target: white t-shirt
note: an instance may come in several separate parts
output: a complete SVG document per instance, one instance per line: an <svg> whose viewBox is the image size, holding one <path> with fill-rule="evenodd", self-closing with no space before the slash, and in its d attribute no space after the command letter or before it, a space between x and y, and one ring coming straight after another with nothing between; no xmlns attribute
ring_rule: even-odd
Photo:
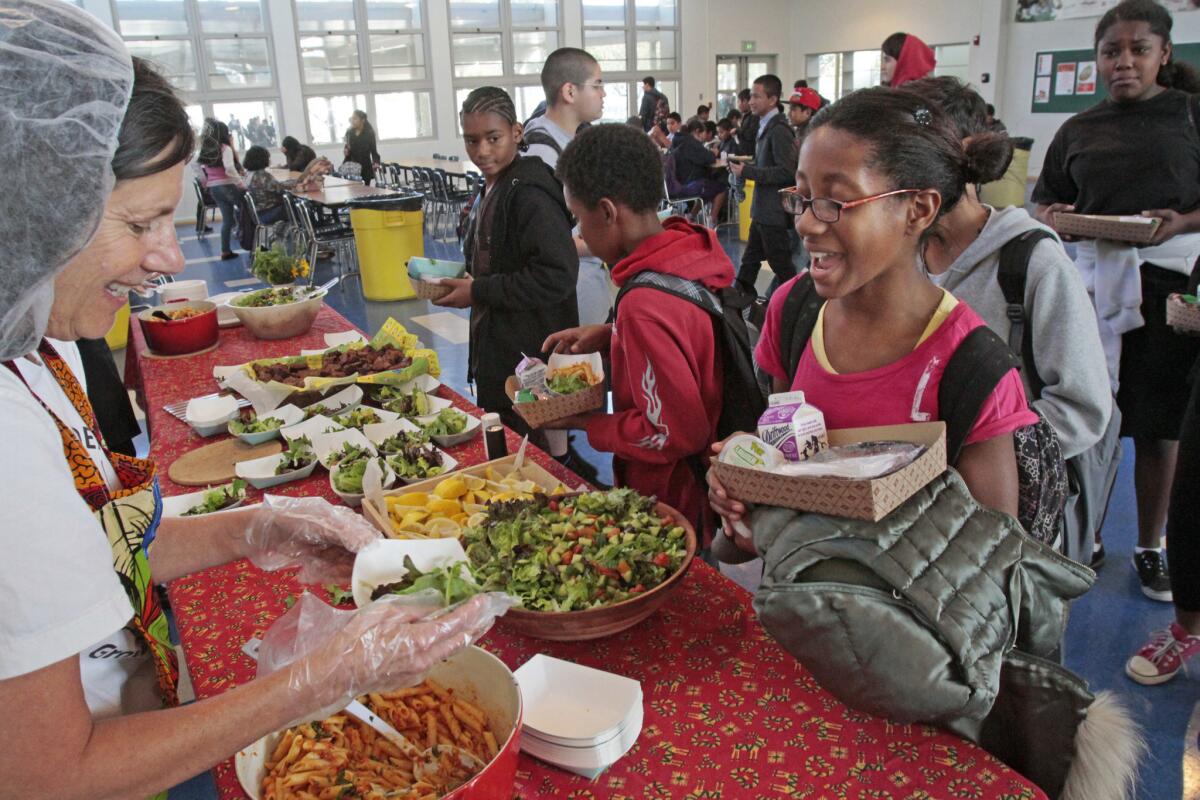
<svg viewBox="0 0 1200 800"><path fill-rule="evenodd" d="M0 368L0 427L7 450L15 457L0 459L0 490L7 521L0 529L0 541L7 556L0 563L0 679L28 674L78 653L85 696L94 718L105 718L159 707L153 661L134 633L125 627L132 617L131 605L114 569L108 540L89 507L77 493L56 425L26 387L8 369ZM49 382L60 394L60 402L48 388L43 399L57 411L66 398L46 369L29 362L17 365L28 382L40 390ZM67 362L79 367L79 355L74 345L55 345ZM75 421L63 419L68 426L83 425L75 413ZM101 455L95 463L113 471Z"/></svg>

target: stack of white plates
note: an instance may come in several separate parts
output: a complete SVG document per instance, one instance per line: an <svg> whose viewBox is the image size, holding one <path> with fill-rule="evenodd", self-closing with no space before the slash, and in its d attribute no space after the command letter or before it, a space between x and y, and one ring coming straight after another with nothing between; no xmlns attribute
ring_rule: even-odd
<svg viewBox="0 0 1200 800"><path fill-rule="evenodd" d="M643 697L640 684L636 680L538 654L514 672L521 689L524 707L520 749L534 757L589 778L594 778L622 757L636 742L643 724Z"/></svg>

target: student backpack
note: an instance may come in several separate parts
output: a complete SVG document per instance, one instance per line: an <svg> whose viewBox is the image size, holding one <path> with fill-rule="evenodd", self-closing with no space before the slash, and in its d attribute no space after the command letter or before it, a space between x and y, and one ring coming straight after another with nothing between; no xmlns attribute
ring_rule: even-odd
<svg viewBox="0 0 1200 800"><path fill-rule="evenodd" d="M766 407L765 391L756 378L753 353L765 314L756 297L734 286L714 292L697 282L680 277L646 270L638 273L619 290L614 303L614 320L620 302L627 293L635 288L646 287L683 299L704 310L712 319L716 344L722 356L723 372L722 392L723 402L717 429L718 441L736 432L756 430L759 417ZM707 468L707 454L688 459L702 480Z"/></svg>
<svg viewBox="0 0 1200 800"><path fill-rule="evenodd" d="M534 130L527 133L523 134L522 140L524 144L528 146L537 145L543 145L551 148L555 153L557 158L562 155L563 149L561 145L548 133L542 130Z"/></svg>
<svg viewBox="0 0 1200 800"><path fill-rule="evenodd" d="M947 363L938 388L939 416L947 425L947 463L955 464L986 401L1000 381L1011 369L1020 367L1019 360L999 336L982 324L965 337ZM1058 534L1066 488L1061 452L1052 428L1039 414L1039 422L1025 427L1014 433L1020 495L1018 518L1027 533L1040 541L1052 540ZM824 300L816 292L810 273L805 272L793 285L782 310L780 335L781 359L787 370L790 384L816 324Z"/></svg>
<svg viewBox="0 0 1200 800"><path fill-rule="evenodd" d="M1091 562L1096 535L1106 515L1122 453L1120 437L1121 415L1113 396L1109 422L1100 440L1087 450L1066 460L1068 491L1065 503L1061 551L1073 560L1086 564ZM1021 356L1021 369L1027 380L1034 400L1039 399L1045 386L1037 370L1032 341L1032 330L1025 307L1025 293L1029 261L1036 245L1045 238L1052 238L1052 234L1042 228L1026 232L1006 243L1001 249L997 279L1006 301L1008 318L1011 324L1008 343L1011 350Z"/></svg>

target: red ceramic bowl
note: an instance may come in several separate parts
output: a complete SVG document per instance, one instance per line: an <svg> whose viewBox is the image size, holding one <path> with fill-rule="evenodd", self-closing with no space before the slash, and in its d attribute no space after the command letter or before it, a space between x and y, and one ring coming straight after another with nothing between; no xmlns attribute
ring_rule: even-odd
<svg viewBox="0 0 1200 800"><path fill-rule="evenodd" d="M203 350L215 344L219 333L216 305L207 301L191 301L168 304L165 310L176 310L188 307L205 313L180 320L162 320L153 316L153 312L160 309L149 309L138 313L138 319L147 343L152 351L159 355L182 355Z"/></svg>

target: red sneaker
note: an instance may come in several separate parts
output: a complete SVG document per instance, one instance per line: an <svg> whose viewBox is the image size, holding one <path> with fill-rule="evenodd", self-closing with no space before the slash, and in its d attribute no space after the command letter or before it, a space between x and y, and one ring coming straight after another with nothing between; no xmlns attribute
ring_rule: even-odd
<svg viewBox="0 0 1200 800"><path fill-rule="evenodd" d="M1130 678L1143 685L1158 685L1171 680L1184 666L1185 662L1200 651L1200 636L1189 635L1177 622L1173 622L1168 629L1158 631L1153 634L1151 640L1144 646L1126 664L1125 671Z"/></svg>

